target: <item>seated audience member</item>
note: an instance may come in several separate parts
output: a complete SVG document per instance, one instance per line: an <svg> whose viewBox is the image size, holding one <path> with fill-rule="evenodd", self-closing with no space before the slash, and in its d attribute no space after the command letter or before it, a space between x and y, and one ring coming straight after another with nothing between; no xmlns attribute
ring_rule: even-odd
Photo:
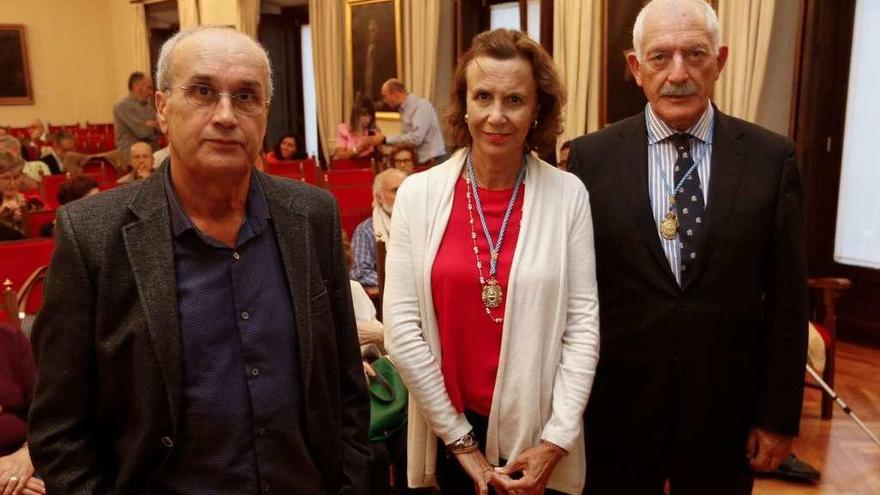
<svg viewBox="0 0 880 495"><path fill-rule="evenodd" d="M9 494L37 495L46 493L44 482L34 476L34 470L26 440L26 424L28 411L32 400L35 378L35 367L31 347L27 337L19 330L6 323L0 323L0 493Z"/></svg>
<svg viewBox="0 0 880 495"><path fill-rule="evenodd" d="M100 193L100 190L97 181L88 175L79 175L71 178L60 185L57 196L59 206L63 205L82 198ZM41 226L39 234L43 237L54 237L54 220Z"/></svg>
<svg viewBox="0 0 880 495"><path fill-rule="evenodd" d="M403 172L408 175L414 172L415 168L416 158L413 150L406 148L398 148L392 152L392 167Z"/></svg>
<svg viewBox="0 0 880 495"><path fill-rule="evenodd" d="M97 181L88 175L80 175L71 178L60 185L57 196L59 205L63 205L82 198L98 194L100 191Z"/></svg>
<svg viewBox="0 0 880 495"><path fill-rule="evenodd" d="M352 159L369 157L375 152L371 137L377 138L381 141L381 131L376 127L375 110L370 98L361 98L352 109L349 123L343 122L338 125L336 147L333 153L333 159Z"/></svg>
<svg viewBox="0 0 880 495"><path fill-rule="evenodd" d="M32 160L39 160L50 149L51 137L44 123L39 119L34 119L28 126L28 138L23 144L27 155L27 159Z"/></svg>
<svg viewBox="0 0 880 495"><path fill-rule="evenodd" d="M389 464L394 466L394 485L398 494L415 493L406 489L406 429L401 427L401 430L391 435L385 441L371 441L371 473L369 495L383 495L391 493L388 472ZM377 317L375 305L361 284L355 280L350 280L353 307L357 324L358 336L362 354L365 377L369 383L371 377L376 377L377 373L370 364L387 353L384 347L384 327ZM351 270L353 261L352 245L343 229L342 238L347 269Z"/></svg>
<svg viewBox="0 0 880 495"><path fill-rule="evenodd" d="M147 177L153 172L154 164L153 151L149 143L143 142L137 142L131 146L129 154L131 172L119 178L116 183L119 184L127 184Z"/></svg>
<svg viewBox="0 0 880 495"><path fill-rule="evenodd" d="M568 168L567 164L569 155L570 141L565 141L561 146L559 152L559 157L557 163L557 167L562 170L567 170Z"/></svg>
<svg viewBox="0 0 880 495"><path fill-rule="evenodd" d="M376 241L387 242L389 238L391 222L391 215L397 191L406 176L405 172L395 169L388 169L376 175L373 184L373 215L357 225L353 235L354 265L350 272L350 278L359 282L365 287L374 288L378 287L378 276L376 270Z"/></svg>
<svg viewBox="0 0 880 495"><path fill-rule="evenodd" d="M306 157L304 153L299 152L295 134L291 133L286 133L282 137L272 150L267 153L265 157L267 163L272 163L281 161L298 160L303 159Z"/></svg>
<svg viewBox="0 0 880 495"><path fill-rule="evenodd" d="M39 179L34 179L30 174L36 169L38 172L40 169L29 162L23 161L23 166L22 170L24 174L21 179L20 190L32 190L37 188ZM0 136L0 151L6 151L19 158L22 158L22 146L20 141L15 137L7 135L8 136Z"/></svg>
<svg viewBox="0 0 880 495"><path fill-rule="evenodd" d="M62 131L56 134L48 153L39 159L47 164L52 174L68 173L72 175L76 175L80 173L83 166L89 157L86 155L75 151L75 138L70 134Z"/></svg>
<svg viewBox="0 0 880 495"><path fill-rule="evenodd" d="M37 196L26 196L21 193L24 161L19 157L7 151L1 151L0 156L0 193L2 193L2 205L0 205L0 222L24 235L26 230L25 212L41 209L44 205L43 201Z"/></svg>

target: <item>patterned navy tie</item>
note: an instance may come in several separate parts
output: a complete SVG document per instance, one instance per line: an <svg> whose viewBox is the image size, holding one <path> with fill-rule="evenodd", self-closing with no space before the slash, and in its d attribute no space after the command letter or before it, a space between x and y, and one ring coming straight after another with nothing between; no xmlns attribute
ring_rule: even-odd
<svg viewBox="0 0 880 495"><path fill-rule="evenodd" d="M694 263L698 255L696 251L697 233L703 222L705 209L701 183L696 167L690 176L676 193L676 207L679 226L680 252L680 271L683 279L686 272ZM674 184L678 184L694 163L690 147L690 135L685 133L678 133L671 137L678 154L674 167Z"/></svg>

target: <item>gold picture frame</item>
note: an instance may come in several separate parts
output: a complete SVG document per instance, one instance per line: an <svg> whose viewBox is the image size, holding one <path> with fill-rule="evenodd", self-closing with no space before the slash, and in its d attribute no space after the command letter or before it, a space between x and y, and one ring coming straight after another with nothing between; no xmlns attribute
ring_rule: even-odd
<svg viewBox="0 0 880 495"><path fill-rule="evenodd" d="M4 68L0 72L0 105L26 105L34 103L29 61L25 26L21 24L0 24L0 67Z"/></svg>
<svg viewBox="0 0 880 495"><path fill-rule="evenodd" d="M376 117L380 120L399 120L399 113L384 108L380 94L381 83L390 78L403 79L403 65L400 0L347 0L345 14L346 91L348 97L344 107L350 109L355 100L362 96L369 96L377 110Z"/></svg>

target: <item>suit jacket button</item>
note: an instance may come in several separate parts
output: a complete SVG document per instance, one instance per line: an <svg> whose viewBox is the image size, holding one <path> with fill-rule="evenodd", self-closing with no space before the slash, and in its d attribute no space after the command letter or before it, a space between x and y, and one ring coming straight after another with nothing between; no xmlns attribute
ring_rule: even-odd
<svg viewBox="0 0 880 495"><path fill-rule="evenodd" d="M167 448L172 448L174 444L173 440L168 436L163 436L161 439L162 444Z"/></svg>

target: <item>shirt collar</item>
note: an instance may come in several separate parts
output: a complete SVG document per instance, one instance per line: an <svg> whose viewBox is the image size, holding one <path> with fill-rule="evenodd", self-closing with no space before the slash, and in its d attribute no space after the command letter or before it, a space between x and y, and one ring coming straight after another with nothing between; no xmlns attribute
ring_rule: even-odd
<svg viewBox="0 0 880 495"><path fill-rule="evenodd" d="M400 106L401 114L407 108L413 104L414 100L414 96L410 93L401 104L401 108Z"/></svg>
<svg viewBox="0 0 880 495"><path fill-rule="evenodd" d="M246 214L244 223L250 224L255 233L262 231L271 217L264 191L259 181L255 176L257 172L252 171L250 175L248 192L246 202ZM164 182L166 194L169 202L172 232L175 238L189 230L198 231L180 203L171 181L170 170L170 158L168 158L169 166L165 167Z"/></svg>
<svg viewBox="0 0 880 495"><path fill-rule="evenodd" d="M655 144L664 140L679 132L670 126L655 114L649 102L645 111L648 130L648 141L650 145ZM709 138L710 132L714 119L714 109L711 101L704 112L695 124L683 132L693 136L703 142L707 142Z"/></svg>

